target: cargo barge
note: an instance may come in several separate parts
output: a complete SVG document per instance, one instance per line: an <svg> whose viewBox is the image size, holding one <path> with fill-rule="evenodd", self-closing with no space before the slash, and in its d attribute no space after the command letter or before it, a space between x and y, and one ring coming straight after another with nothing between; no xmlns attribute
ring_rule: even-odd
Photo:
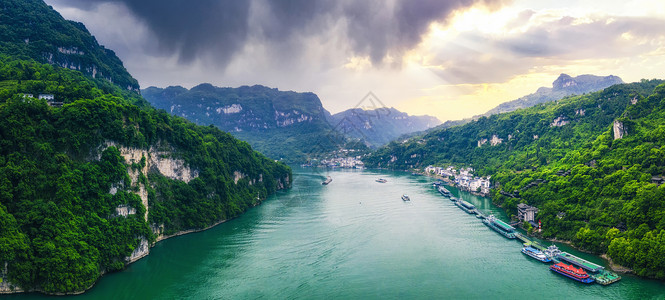
<svg viewBox="0 0 665 300"><path fill-rule="evenodd" d="M500 220L493 215L488 215L483 221L484 224L501 234L505 237L511 239L515 239L516 237L515 228L511 226Z"/></svg>
<svg viewBox="0 0 665 300"><path fill-rule="evenodd" d="M462 209L464 211L470 214L476 214L476 209L474 205L466 201L460 199L460 200L456 202L456 205Z"/></svg>

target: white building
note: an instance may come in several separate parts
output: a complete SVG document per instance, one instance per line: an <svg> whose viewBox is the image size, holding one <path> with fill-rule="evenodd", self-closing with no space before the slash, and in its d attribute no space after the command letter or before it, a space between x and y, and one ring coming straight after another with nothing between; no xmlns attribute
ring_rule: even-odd
<svg viewBox="0 0 665 300"><path fill-rule="evenodd" d="M39 99L46 99L47 101L50 100L54 100L54 95L52 94L39 94Z"/></svg>

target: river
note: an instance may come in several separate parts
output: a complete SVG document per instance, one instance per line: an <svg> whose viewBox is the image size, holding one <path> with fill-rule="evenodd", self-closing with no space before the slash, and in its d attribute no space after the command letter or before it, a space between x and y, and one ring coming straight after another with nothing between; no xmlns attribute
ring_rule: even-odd
<svg viewBox="0 0 665 300"><path fill-rule="evenodd" d="M520 243L503 237L487 227L477 218L464 212L436 192L431 186L432 179L398 172L343 170L329 171L295 168L293 189L278 193L240 217L203 232L172 238L159 243L152 249L150 255L131 265L125 271L104 275L92 289L82 295L70 297L77 299L310 299L428 299L432 298L465 299L491 298L498 299L532 298L581 299L665 299L665 283L626 275L617 283L608 286L580 284L548 270L548 265L527 257L520 252ZM491 200L449 188L456 195L474 204L483 211L506 218L500 209L491 205ZM565 245L558 245L564 250L606 266L602 259L573 250ZM8 299L41 299L49 297L34 293L0 297ZM322 187L321 182L329 174L333 179L332 183ZM399 197L407 193L412 199L404 203ZM374 182L379 177L387 178L387 183Z"/></svg>

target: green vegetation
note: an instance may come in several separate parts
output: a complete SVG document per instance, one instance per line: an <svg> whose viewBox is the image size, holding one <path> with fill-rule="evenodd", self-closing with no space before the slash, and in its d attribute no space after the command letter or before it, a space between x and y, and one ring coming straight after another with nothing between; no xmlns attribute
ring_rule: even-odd
<svg viewBox="0 0 665 300"><path fill-rule="evenodd" d="M89 76L111 82L126 90L138 91L139 86L137 81L128 73L119 59L114 52L99 45L95 38L90 34L82 23L65 20L54 10L40 0L3 0L0 9L0 53L23 59L36 61L66 68L70 68L78 70Z"/></svg>
<svg viewBox="0 0 665 300"><path fill-rule="evenodd" d="M665 280L665 186L652 182L652 177L662 177L665 172L665 86L661 80L644 80L639 83L616 85L596 93L565 98L554 103L549 103L509 113L485 117L465 125L431 132L403 143L392 143L366 159L368 166L400 169L419 168L432 164L454 163L473 166L480 175L491 175L495 188L492 193L492 201L514 214L518 203L526 203L540 207L538 218L542 220L544 237L570 240L578 247L596 253L607 253L615 262L631 268L639 275ZM616 119L624 127L625 135L620 139L614 139L613 124ZM504 140L493 147L490 143L494 135ZM479 146L484 138L489 141Z"/></svg>
<svg viewBox="0 0 665 300"><path fill-rule="evenodd" d="M163 226L164 235L188 229L204 228L218 221L236 216L257 202L257 195L264 199L278 189L289 187L291 172L286 165L274 162L252 150L249 145L215 128L197 126L181 118L173 117L163 111L131 104L145 102L137 94L125 91L103 80L87 78L82 73L35 62L0 56L0 263L8 262L8 280L24 289L35 289L50 293L69 293L86 289L94 283L102 273L124 268L126 260L143 238L152 243L156 237L151 228ZM146 158L132 164L126 162L119 151L122 147L148 150L154 148L198 171L198 176L187 183L167 178L151 169L147 177L142 174L136 179L147 188L149 207L144 207L128 171L141 169L146 163ZM62 107L51 107L45 100L25 97L24 93L53 93L58 101L65 102ZM123 217L115 211L118 206L132 207L137 212ZM234 184L235 171L246 175ZM112 142L118 146L105 147L106 142ZM148 220L143 219L148 209Z"/></svg>
<svg viewBox="0 0 665 300"><path fill-rule="evenodd" d="M291 163L301 163L346 146L354 146L356 150L368 148L361 144L350 144L348 139L341 134L341 130L333 128L326 120L325 111L318 97L312 93L298 93L290 91L283 91L258 85L233 88L220 88L205 83L188 90L181 87L168 87L164 89L152 87L142 90L143 95L152 105L201 125L213 125L249 143L256 149L270 158Z"/></svg>

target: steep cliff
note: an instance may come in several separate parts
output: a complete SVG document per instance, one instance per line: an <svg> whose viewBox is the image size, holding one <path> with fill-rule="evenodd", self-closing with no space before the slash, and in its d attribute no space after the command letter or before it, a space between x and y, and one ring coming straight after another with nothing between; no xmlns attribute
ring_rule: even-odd
<svg viewBox="0 0 665 300"><path fill-rule="evenodd" d="M127 264L145 256L155 241L166 236L205 228L236 216L265 199L279 189L290 188L291 172L288 166L275 162L252 150L249 145L214 127L202 127L152 108L134 106L136 98L125 98L118 87L109 86L105 80L87 78L79 72L0 56L0 250L0 266L7 266L1 273L0 292L32 290L55 294L78 293L90 287L103 273L123 269ZM51 85L60 85L55 101L37 98L27 94L49 89ZM241 178L234 178L236 173L244 174Z"/></svg>
<svg viewBox="0 0 665 300"><path fill-rule="evenodd" d="M289 162L301 162L318 152L328 152L344 145L344 137L338 140L328 137L335 131L326 119L326 112L317 96L312 93L299 93L260 86L244 86L236 88L220 88L205 83L188 90L182 87L168 87L163 89L152 87L142 90L143 96L154 106L177 116L181 116L201 125L213 125L249 143L259 151L272 158Z"/></svg>

